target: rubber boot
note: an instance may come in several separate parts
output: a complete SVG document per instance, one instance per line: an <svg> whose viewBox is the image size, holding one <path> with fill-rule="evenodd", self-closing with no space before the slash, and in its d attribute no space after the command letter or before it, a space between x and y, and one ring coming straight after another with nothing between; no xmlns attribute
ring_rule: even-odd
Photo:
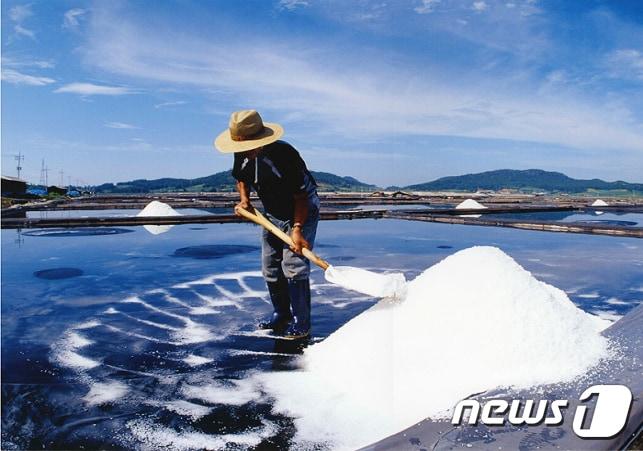
<svg viewBox="0 0 643 451"><path fill-rule="evenodd" d="M288 286L290 297L292 310L294 318L284 336L284 338L294 339L306 337L310 334L311 323L310 322L311 302L310 285L309 278L297 280L288 279Z"/></svg>
<svg viewBox="0 0 643 451"><path fill-rule="evenodd" d="M267 282L267 285L274 311L271 316L267 320L263 321L258 324L258 329L270 329L283 332L287 327L292 318L292 315L290 309L290 300L288 282L285 278L279 278L277 282Z"/></svg>

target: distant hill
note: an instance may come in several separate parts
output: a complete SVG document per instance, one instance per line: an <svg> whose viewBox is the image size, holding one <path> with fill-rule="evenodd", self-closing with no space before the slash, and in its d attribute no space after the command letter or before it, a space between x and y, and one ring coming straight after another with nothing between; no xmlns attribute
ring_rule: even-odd
<svg viewBox="0 0 643 451"><path fill-rule="evenodd" d="M426 191L464 191L512 189L528 192L536 192L540 191L569 193L604 192L643 195L643 184L620 181L608 182L599 179L583 180L570 178L564 174L535 169L523 170L505 169L465 175L444 177L430 182L400 187L388 187L387 190ZM141 179L114 184L108 183L95 187L96 193L142 193L231 191L235 189L235 182L230 170L203 177L192 179L165 178L150 180ZM340 176L330 173L312 171L321 191L373 191L382 189L374 185L364 183L350 176Z"/></svg>
<svg viewBox="0 0 643 451"><path fill-rule="evenodd" d="M623 181L609 182L598 179L584 180L571 178L559 172L550 172L536 169L518 170L503 169L473 174L445 177L429 182L407 186L402 189L414 191L445 191L449 190L464 191L511 189L532 192L538 191L576 193L591 191L610 191L614 190L643 192L643 184L635 183L628 183Z"/></svg>
<svg viewBox="0 0 643 451"><path fill-rule="evenodd" d="M97 193L151 193L174 192L201 192L230 191L235 189L235 180L232 176L230 170L203 177L192 179L165 178L150 180L142 179L118 183L105 183L94 188ZM377 186L364 183L352 177L344 177L329 173L311 171L319 186L319 191L371 191L379 188Z"/></svg>

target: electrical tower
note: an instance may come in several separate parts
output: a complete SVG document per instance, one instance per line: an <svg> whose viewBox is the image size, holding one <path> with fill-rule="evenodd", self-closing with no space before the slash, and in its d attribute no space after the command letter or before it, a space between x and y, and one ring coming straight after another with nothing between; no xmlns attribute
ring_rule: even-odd
<svg viewBox="0 0 643 451"><path fill-rule="evenodd" d="M49 169L45 166L45 161L46 160L42 159L41 170L40 179L39 183L46 188L48 185L48 173Z"/></svg>
<svg viewBox="0 0 643 451"><path fill-rule="evenodd" d="M21 162L24 161L24 155L22 155L19 151L19 153L18 155L14 155L14 158L17 162L17 176L19 180L20 178L20 174L22 169Z"/></svg>

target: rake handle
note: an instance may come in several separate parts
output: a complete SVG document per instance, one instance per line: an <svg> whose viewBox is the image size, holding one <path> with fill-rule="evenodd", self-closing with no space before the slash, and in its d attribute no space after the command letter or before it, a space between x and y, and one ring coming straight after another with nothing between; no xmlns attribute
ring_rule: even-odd
<svg viewBox="0 0 643 451"><path fill-rule="evenodd" d="M256 209L254 214L243 208L236 208L235 211L236 212L247 219L265 228L290 246L294 246L291 237L275 225L265 217ZM318 256L313 252L306 248L302 248L302 253L305 257L325 271L330 265L330 264Z"/></svg>

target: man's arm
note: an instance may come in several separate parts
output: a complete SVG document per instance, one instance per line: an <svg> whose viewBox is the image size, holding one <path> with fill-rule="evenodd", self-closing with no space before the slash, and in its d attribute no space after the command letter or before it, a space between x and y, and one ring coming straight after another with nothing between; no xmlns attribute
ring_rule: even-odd
<svg viewBox="0 0 643 451"><path fill-rule="evenodd" d="M307 193L304 192L294 193L294 206L293 225L291 233L291 238L293 242L293 246L290 249L301 255L302 248L310 248L310 246L303 236L302 229L308 215L308 204Z"/></svg>
<svg viewBox="0 0 643 451"><path fill-rule="evenodd" d="M250 188L245 182L241 181L237 181L236 186L237 190L240 195L240 201L236 204L234 209L237 216L241 216L237 211L238 208L242 208L250 212L254 212L254 208L250 203Z"/></svg>

